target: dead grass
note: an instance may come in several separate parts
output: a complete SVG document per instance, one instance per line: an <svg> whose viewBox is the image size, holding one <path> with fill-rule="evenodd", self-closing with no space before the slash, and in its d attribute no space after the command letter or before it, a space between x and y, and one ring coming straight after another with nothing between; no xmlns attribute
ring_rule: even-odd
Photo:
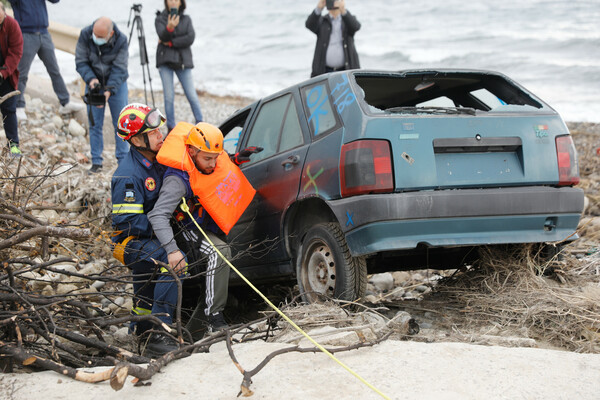
<svg viewBox="0 0 600 400"><path fill-rule="evenodd" d="M487 248L482 251L480 264L441 281L436 290L436 295L445 297L446 307L459 310L463 315L463 324L467 327L496 326L500 332L518 332L543 343L576 352L600 353L600 274L599 269L600 255L594 254L580 260L568 254L564 256L565 261L542 261L532 246L525 246L517 250Z"/></svg>

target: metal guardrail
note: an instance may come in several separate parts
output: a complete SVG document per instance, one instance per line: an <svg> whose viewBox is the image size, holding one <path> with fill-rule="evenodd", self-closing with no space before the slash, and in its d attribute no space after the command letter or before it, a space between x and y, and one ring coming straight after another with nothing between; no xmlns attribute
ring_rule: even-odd
<svg viewBox="0 0 600 400"><path fill-rule="evenodd" d="M54 22L50 21L49 25L48 30L52 38L55 48L72 54L75 54L76 45L80 34L81 29L59 23Z"/></svg>
<svg viewBox="0 0 600 400"><path fill-rule="evenodd" d="M55 48L69 53L74 55L75 53L76 46L81 30L82 29L51 21L50 20L48 30L52 38ZM5 12L12 17L14 17L13 10L7 7Z"/></svg>

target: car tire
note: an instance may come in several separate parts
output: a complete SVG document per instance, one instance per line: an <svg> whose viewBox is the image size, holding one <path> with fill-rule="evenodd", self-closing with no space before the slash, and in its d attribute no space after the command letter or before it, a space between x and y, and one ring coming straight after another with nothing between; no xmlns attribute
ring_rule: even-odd
<svg viewBox="0 0 600 400"><path fill-rule="evenodd" d="M344 235L338 223L324 223L316 225L308 230L300 246L296 266L296 273L299 289L304 301L309 303L328 298L334 298L351 301L363 296L366 290L367 278L366 260L362 257L353 257L350 253Z"/></svg>

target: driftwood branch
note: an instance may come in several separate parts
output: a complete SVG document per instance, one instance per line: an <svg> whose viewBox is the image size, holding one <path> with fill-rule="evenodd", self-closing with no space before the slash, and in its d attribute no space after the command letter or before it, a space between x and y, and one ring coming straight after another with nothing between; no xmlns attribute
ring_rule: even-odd
<svg viewBox="0 0 600 400"><path fill-rule="evenodd" d="M82 239L87 238L91 235L91 231L89 229L69 228L63 228L51 226L39 226L27 230L8 239L0 241L0 250L14 246L15 244L24 242L35 236L48 236L65 238L76 239Z"/></svg>

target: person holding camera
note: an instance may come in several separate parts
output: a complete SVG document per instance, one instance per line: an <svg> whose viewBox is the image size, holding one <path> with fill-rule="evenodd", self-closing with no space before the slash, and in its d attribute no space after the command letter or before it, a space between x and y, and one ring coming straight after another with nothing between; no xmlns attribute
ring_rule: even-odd
<svg viewBox="0 0 600 400"><path fill-rule="evenodd" d="M10 95L8 93L14 92L18 84L19 74L18 65L23 53L23 39L21 31L16 20L6 14L4 3L0 3L0 96ZM12 157L21 157L22 153L19 147L18 126L16 112L17 96L9 96L0 105L0 112L2 113L3 125L8 144L9 152Z"/></svg>
<svg viewBox="0 0 600 400"><path fill-rule="evenodd" d="M46 0L9 0L14 13L14 17L19 24L23 35L23 56L20 61L19 66L20 75L17 89L21 92L17 99L17 119L26 120L24 92L27 84L29 71L36 54L44 64L51 79L53 89L60 101L59 113L68 114L82 110L84 105L70 101L70 96L59 69L55 54L55 48L51 37L48 31L48 14L46 6ZM53 3L57 3L61 0L47 0Z"/></svg>
<svg viewBox="0 0 600 400"><path fill-rule="evenodd" d="M96 173L102 170L103 129L105 105L108 101L115 133L115 149L116 157L119 162L124 158L130 148L126 141L119 140L117 126L119 113L124 108L128 101L128 89L127 85L128 71L128 42L127 38L108 17L100 17L91 25L82 29L77 43L75 55L76 69L86 84L86 94L85 98L88 105L88 112L90 141L92 165L88 173Z"/></svg>
<svg viewBox="0 0 600 400"><path fill-rule="evenodd" d="M312 65L311 77L335 71L360 68L359 58L354 43L354 36L361 26L355 16L346 9L344 0L319 0L315 9L307 18L305 25L308 29L317 35L317 40ZM328 11L328 15L322 16L322 10L326 6Z"/></svg>
<svg viewBox="0 0 600 400"><path fill-rule="evenodd" d="M173 74L177 75L192 110L196 123L203 121L199 99L195 88L192 74L193 62L191 47L195 38L195 33L190 16L183 14L187 4L185 0L164 0L164 10L156 13L155 26L159 39L156 57L156 65L159 71L163 87L164 102L167 120L167 126L169 131L173 129L175 125L174 94L174 83Z"/></svg>

